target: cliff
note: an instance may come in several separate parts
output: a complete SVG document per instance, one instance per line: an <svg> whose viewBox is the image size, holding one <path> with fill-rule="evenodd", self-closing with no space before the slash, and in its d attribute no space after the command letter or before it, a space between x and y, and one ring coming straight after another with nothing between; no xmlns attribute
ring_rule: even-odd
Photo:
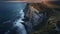
<svg viewBox="0 0 60 34"><path fill-rule="evenodd" d="M55 25L57 21L57 19L58 18L57 15L59 16L59 14L60 12L59 11L56 11L56 9L58 9L58 8L55 9L54 7L54 10L51 8L42 3L42 4L41 3L28 3L25 9L24 9L24 12L25 12L25 17L28 17L26 19L28 19L29 22L32 23L33 26L34 26L34 24L37 24L37 25L35 25L35 28L34 29L36 28L36 30L33 31L32 33L34 33L34 34L48 34L52 32L53 33L57 32L55 31L55 28L56 26ZM43 13L44 17L43 20L41 20L39 21L39 18L41 18L39 17ZM49 19L51 19L50 21ZM41 23L40 22L41 21ZM42 22L42 21L44 21ZM55 11L54 11L55 10ZM58 13L58 14L57 13ZM40 15L39 15L40 14ZM40 23L40 24L39 24ZM50 32L51 31L51 32ZM49 33L48 32L49 32Z"/></svg>

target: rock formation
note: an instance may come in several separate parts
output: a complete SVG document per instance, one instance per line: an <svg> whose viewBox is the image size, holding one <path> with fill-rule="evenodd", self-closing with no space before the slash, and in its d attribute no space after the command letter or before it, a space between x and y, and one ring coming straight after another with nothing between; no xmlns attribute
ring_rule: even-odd
<svg viewBox="0 0 60 34"><path fill-rule="evenodd" d="M48 7L49 7L42 3L28 3L25 9L24 10L26 21L28 21L28 23L31 23L32 24L32 28L33 28L33 33L38 34L39 33L39 34L41 33L41 34L43 33L43 34L48 34L49 31L55 31L55 29L52 29L56 27L55 25L56 23L53 22L56 22L57 19L54 18L54 17L56 17L57 14L56 14L56 11L53 11L53 9ZM52 15L54 19L54 21L53 20L49 21L49 19L51 19ZM44 15L44 18L41 15ZM53 21L52 23L49 22ZM42 20L39 20L41 18ZM41 16L39 17L39 16ZM35 28L37 28L35 29ZM54 9L55 10L55 9ZM41 17L42 17L42 18ZM43 21L43 22L42 22ZM50 25L51 24L51 25ZM53 25L54 25L54 26ZM52 27L53 26L53 27ZM35 29L35 30L34 30ZM36 30L37 29L37 30Z"/></svg>

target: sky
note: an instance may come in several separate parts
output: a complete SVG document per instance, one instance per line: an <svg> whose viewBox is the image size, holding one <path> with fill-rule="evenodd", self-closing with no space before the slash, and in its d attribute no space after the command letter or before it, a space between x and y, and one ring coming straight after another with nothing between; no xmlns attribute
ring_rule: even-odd
<svg viewBox="0 0 60 34"><path fill-rule="evenodd" d="M60 1L58 0L0 0L1 1L21 1L32 2L36 2L47 1Z"/></svg>
<svg viewBox="0 0 60 34"><path fill-rule="evenodd" d="M1 1L12 2L22 2L33 3L42 3L43 2L48 5L50 4L55 5L59 5L60 7L60 0L0 0L1 3Z"/></svg>
<svg viewBox="0 0 60 34"><path fill-rule="evenodd" d="M13 1L11 2L16 1L23 2L34 3L39 3L44 2L53 4L51 3L60 3L60 0L0 0L1 1Z"/></svg>

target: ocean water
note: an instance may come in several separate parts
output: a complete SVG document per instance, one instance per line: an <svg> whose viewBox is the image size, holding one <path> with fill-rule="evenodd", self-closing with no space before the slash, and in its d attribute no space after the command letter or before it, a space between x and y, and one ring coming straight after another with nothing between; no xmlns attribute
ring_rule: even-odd
<svg viewBox="0 0 60 34"><path fill-rule="evenodd" d="M26 3L25 2L4 2L2 1L2 2L0 2L0 23L3 24L2 22L8 21L9 20L15 19L16 16L21 16L19 17L20 18L13 22L13 24L14 26L13 27L17 26L18 27L16 31L17 31L17 34L27 34L26 30L25 30L25 28L23 24L21 24L21 22L25 22L21 20L24 19L24 13L23 10L25 7L26 6ZM8 31L3 34L7 34L8 32ZM16 23L14 24L14 23ZM1 32L1 31L0 31ZM1 34L1 33L0 34Z"/></svg>

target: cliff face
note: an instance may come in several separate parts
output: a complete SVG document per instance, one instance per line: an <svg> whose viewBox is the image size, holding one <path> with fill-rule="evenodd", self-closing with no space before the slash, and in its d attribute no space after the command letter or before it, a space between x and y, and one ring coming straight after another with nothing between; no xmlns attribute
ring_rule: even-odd
<svg viewBox="0 0 60 34"><path fill-rule="evenodd" d="M45 19L46 19L46 14L44 13L44 11L42 11L44 6L42 7L42 5L40 6L40 4L38 3L37 4L32 3L32 4L28 4L25 9L24 9L25 17L27 21L25 21L32 24L32 26L30 25L34 31L33 32L38 31L39 30L40 33L42 30L44 30L44 25L46 25ZM45 29L47 29L45 28ZM41 30L41 29L43 29ZM40 7L41 7L41 8ZM28 26L29 27L29 26Z"/></svg>
<svg viewBox="0 0 60 34"><path fill-rule="evenodd" d="M41 3L28 3L25 9L24 9L25 17L26 17L26 19L27 19L28 23L31 23L34 29L33 29L34 31L33 32L38 34L39 33L40 34L40 33L44 33L45 34L45 33L48 34L48 32L47 31L55 31L55 28L56 27L55 25L57 21L57 15L60 14L58 13L59 11L57 12L57 11L53 11L53 9L48 7L48 6L45 5L43 3L42 4ZM49 19L51 19L50 21ZM55 9L54 9L55 10ZM58 13L58 14L57 13ZM35 28L36 28L36 29ZM34 30L35 29L35 30Z"/></svg>

